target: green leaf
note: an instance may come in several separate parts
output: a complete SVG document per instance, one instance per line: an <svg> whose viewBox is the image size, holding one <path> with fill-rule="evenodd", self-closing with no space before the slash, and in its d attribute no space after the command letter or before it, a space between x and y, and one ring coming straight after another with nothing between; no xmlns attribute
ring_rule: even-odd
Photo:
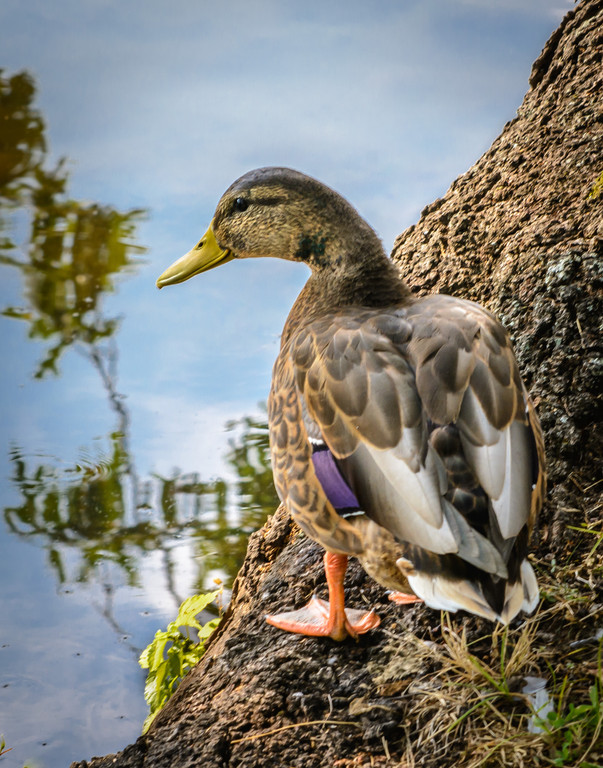
<svg viewBox="0 0 603 768"><path fill-rule="evenodd" d="M592 705L595 710L599 710L599 693L597 685L592 685L589 689L589 696Z"/></svg>
<svg viewBox="0 0 603 768"><path fill-rule="evenodd" d="M142 730L143 736L147 731L160 710L156 709L151 712L145 719Z"/></svg>
<svg viewBox="0 0 603 768"><path fill-rule="evenodd" d="M149 670L145 686L144 695L150 711L143 725L143 734L147 731L155 716L165 704L189 670L196 664L205 652L205 641L219 624L221 618L214 618L202 626L196 617L203 610L216 598L220 590L214 592L191 596L181 604L176 619L168 624L166 630L157 630L153 640L142 652L139 658L140 666ZM198 630L199 643L195 643L181 633L180 627L193 628Z"/></svg>
<svg viewBox="0 0 603 768"><path fill-rule="evenodd" d="M198 633L198 637L200 641L207 639L214 631L220 623L222 618L216 617L208 622L202 627Z"/></svg>
<svg viewBox="0 0 603 768"><path fill-rule="evenodd" d="M219 589L210 593L194 595L186 599L181 605L176 619L174 623L180 626L190 626L200 629L201 627L195 616L213 602L219 593Z"/></svg>

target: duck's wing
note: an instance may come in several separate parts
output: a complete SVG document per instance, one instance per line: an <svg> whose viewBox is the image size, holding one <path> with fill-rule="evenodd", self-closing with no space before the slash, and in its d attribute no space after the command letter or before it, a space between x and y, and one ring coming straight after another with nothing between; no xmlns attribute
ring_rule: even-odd
<svg viewBox="0 0 603 768"><path fill-rule="evenodd" d="M489 499L502 537L507 540L517 536L525 525L530 532L543 500L546 480L543 437L533 404L522 382L509 336L494 316L482 307L472 302L439 295L418 300L409 308L407 316L413 330L408 346L409 357L416 372L417 388L427 416L434 425L455 424L459 431L463 451L467 462Z"/></svg>
<svg viewBox="0 0 603 768"><path fill-rule="evenodd" d="M459 430L466 461L492 502L502 539L513 537L531 520L534 440L526 411L529 407L506 334L491 316L476 305L443 297L415 301L410 307L385 311L359 310L335 313L313 322L294 338L290 351L296 387L303 404L305 428L308 434L319 433L333 454L366 514L400 540L437 554L454 554L485 572L505 578L507 574L504 553L483 526L483 533L449 500L450 475L430 438L435 425L455 425Z"/></svg>

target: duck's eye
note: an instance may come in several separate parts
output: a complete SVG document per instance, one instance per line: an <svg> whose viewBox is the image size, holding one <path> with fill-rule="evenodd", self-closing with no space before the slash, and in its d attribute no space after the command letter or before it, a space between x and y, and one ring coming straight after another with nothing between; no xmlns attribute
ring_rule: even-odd
<svg viewBox="0 0 603 768"><path fill-rule="evenodd" d="M248 202L244 197L239 197L234 200L233 206L233 211L240 212L245 211L248 207Z"/></svg>

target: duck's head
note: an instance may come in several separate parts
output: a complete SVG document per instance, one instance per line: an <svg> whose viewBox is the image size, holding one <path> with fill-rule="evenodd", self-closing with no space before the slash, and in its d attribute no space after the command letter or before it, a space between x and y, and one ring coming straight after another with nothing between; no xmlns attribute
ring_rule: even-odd
<svg viewBox="0 0 603 768"><path fill-rule="evenodd" d="M289 168L267 167L248 172L232 184L220 199L208 230L196 246L168 268L157 280L157 287L178 283L233 259L267 256L306 263L315 272L344 270L373 255L385 256L377 235L345 199L328 187L308 176Z"/></svg>

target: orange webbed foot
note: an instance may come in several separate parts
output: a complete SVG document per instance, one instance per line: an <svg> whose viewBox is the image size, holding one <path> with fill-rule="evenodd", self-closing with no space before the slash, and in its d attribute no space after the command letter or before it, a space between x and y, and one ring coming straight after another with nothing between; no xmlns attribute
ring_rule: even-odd
<svg viewBox="0 0 603 768"><path fill-rule="evenodd" d="M344 640L349 636L355 638L379 626L380 620L375 611L365 612L360 610L345 608L343 617L333 610L329 602L314 596L307 605L297 610L273 615L266 616L266 620L269 624L286 631L309 636L328 637L338 641Z"/></svg>
<svg viewBox="0 0 603 768"><path fill-rule="evenodd" d="M374 611L366 612L359 610L345 608L343 583L348 561L348 556L326 552L324 556L324 564L329 592L329 602L314 596L307 605L300 609L275 615L266 616L267 622L283 630L309 636L330 637L338 642L350 636L355 638L379 626L380 620Z"/></svg>
<svg viewBox="0 0 603 768"><path fill-rule="evenodd" d="M404 605L413 604L417 602L423 602L423 600L415 595L396 591L394 591L388 595L390 601L394 602L399 605Z"/></svg>

